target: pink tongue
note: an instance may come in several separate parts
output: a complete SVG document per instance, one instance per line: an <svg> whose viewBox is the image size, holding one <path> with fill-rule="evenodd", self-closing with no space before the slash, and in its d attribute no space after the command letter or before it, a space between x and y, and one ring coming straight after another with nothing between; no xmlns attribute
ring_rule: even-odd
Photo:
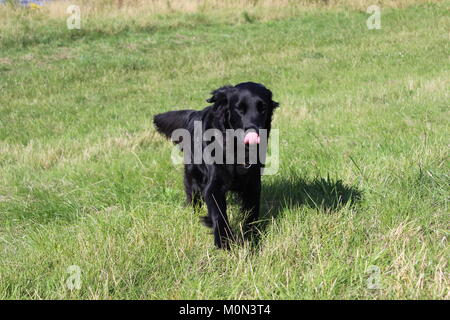
<svg viewBox="0 0 450 320"><path fill-rule="evenodd" d="M259 144L260 142L260 138L258 134L254 132L250 132L246 134L244 138L244 144Z"/></svg>

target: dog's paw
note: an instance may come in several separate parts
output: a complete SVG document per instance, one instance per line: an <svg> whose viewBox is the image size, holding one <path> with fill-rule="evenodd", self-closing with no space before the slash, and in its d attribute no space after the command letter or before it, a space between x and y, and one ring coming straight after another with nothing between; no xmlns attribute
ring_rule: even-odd
<svg viewBox="0 0 450 320"><path fill-rule="evenodd" d="M204 216L200 218L201 222L207 227L212 228L213 224L211 218L207 216Z"/></svg>

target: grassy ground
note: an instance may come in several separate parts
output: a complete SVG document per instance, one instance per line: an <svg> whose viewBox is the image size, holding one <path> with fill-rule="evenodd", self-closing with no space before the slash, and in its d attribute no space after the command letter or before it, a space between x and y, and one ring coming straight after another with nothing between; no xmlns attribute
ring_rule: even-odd
<svg viewBox="0 0 450 320"><path fill-rule="evenodd" d="M449 140L449 1L382 9L382 30L367 30L365 10L312 6L285 7L272 16L271 8L234 9L193 12L176 11L137 19L89 18L78 32L65 30L65 17L45 19L46 12L0 8L9 17L0 40L0 298L165 299L190 298L335 299L449 298L448 248ZM259 244L238 244L230 253L216 250L207 229L199 224L199 214L183 206L181 169L170 164L171 145L156 134L151 122L153 114L175 108L202 108L210 90L227 83L233 84L249 80L261 82L273 90L275 100L281 102L272 127L280 129L281 161L279 174L263 178L261 238ZM81 269L81 290L69 290L66 284L71 264ZM371 265L380 269L380 289L368 290ZM239 213L235 205L230 211L233 228L239 229Z"/></svg>

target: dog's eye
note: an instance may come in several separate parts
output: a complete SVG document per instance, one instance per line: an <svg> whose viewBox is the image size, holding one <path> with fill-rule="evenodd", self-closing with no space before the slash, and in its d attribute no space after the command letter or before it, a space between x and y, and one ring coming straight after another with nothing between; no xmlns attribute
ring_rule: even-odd
<svg viewBox="0 0 450 320"><path fill-rule="evenodd" d="M265 104L261 102L258 102L257 107L258 111L261 113L265 113L267 109Z"/></svg>
<svg viewBox="0 0 450 320"><path fill-rule="evenodd" d="M243 103L239 103L241 104L237 104L237 109L243 112L247 111L246 110L246 105Z"/></svg>

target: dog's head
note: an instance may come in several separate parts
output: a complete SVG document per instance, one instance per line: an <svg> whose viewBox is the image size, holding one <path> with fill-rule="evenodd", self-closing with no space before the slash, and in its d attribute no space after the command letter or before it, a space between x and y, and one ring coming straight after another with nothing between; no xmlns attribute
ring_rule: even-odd
<svg viewBox="0 0 450 320"><path fill-rule="evenodd" d="M266 129L270 131L273 112L279 104L272 100L272 92L261 84L250 82L246 82L233 86L224 86L212 92L212 97L206 101L214 104L221 119L223 119L225 128L230 129L242 129L245 131L254 131L254 135L246 135L246 139L245 143L259 143L259 129Z"/></svg>

